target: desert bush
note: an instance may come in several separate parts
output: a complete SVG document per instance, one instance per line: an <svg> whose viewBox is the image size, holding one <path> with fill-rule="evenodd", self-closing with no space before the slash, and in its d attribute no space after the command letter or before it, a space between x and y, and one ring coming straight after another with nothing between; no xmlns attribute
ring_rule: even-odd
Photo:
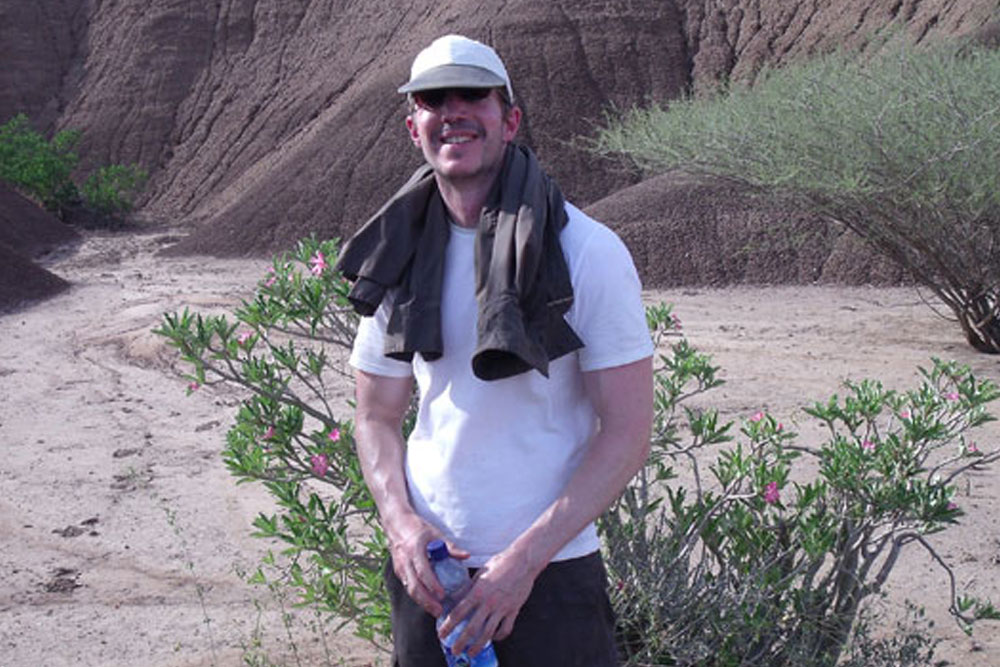
<svg viewBox="0 0 1000 667"><path fill-rule="evenodd" d="M933 656L941 638L932 636L927 632L935 625L925 617L925 609L907 600L906 607L907 615L896 620L893 633L886 633L878 630L886 624L885 613L875 610L875 605L869 605L861 609L850 641L837 667L911 667L931 665L942 666L945 661L933 662Z"/></svg>
<svg viewBox="0 0 1000 667"><path fill-rule="evenodd" d="M27 116L19 114L0 127L0 178L63 219L69 211L82 206L103 220L114 221L131 212L135 197L143 188L147 179L147 172L137 165L111 165L99 167L87 177L82 186L78 188L72 177L80 159L75 151L82 134L77 130L66 130L56 133L50 142L31 127Z"/></svg>
<svg viewBox="0 0 1000 667"><path fill-rule="evenodd" d="M752 87L735 85L713 98L687 98L610 117L591 147L599 153L624 158L651 173L680 169L733 182L815 212L858 233L877 250L901 264L914 279L931 290L955 316L970 344L980 351L1000 353L1000 199L996 169L1000 153L1000 51L967 45L923 50L895 45L865 59L842 53L763 72Z"/></svg>
<svg viewBox="0 0 1000 667"><path fill-rule="evenodd" d="M130 213L133 209L135 196L143 189L148 178L147 172L137 165L108 165L99 168L89 176L81 187L80 192L86 204L97 213L106 216L112 216Z"/></svg>
<svg viewBox="0 0 1000 667"><path fill-rule="evenodd" d="M845 395L804 409L826 427L829 439L817 448L798 444L796 435L763 411L743 421L738 438L713 410L679 409L685 400L719 385L716 367L681 338L660 356L656 376L656 418L649 462L599 523L619 626L620 642L631 665L835 665L854 638L851 656L884 654L895 646L895 665L921 651L919 637L901 637L881 643L861 634L868 626L857 623L865 599L880 592L903 550L910 545L924 547L950 576L949 609L967 630L975 620L999 617L992 605L960 595L950 567L935 549L929 536L959 521L963 510L954 502L955 480L964 472L995 461L999 452L984 453L966 433L992 418L984 407L1000 395L994 383L976 379L967 367L935 359L930 369L921 369L922 383L917 389L899 393L871 380L845 383ZM650 310L650 322L661 337L672 331L669 310ZM818 471L812 480L796 476L794 466L799 457L811 457ZM684 479L674 472L683 463Z"/></svg>
<svg viewBox="0 0 1000 667"><path fill-rule="evenodd" d="M739 435L713 411L686 407L686 401L719 385L716 367L684 339L669 305L648 308L647 320L661 350L655 369L655 422L649 461L599 523L622 644L630 665L665 664L748 665L832 664L851 637L851 629L866 598L880 591L902 549L915 544L931 551L948 572L950 567L934 550L929 535L958 521L963 512L953 502L956 478L968 468L987 465L999 455L966 439L967 431L991 418L984 407L999 395L996 387L952 363L935 361L918 389L900 394L870 380L847 386L847 396L814 405L807 411L829 427L829 441L815 450L796 444L796 435L762 412L745 421ZM267 578L293 588L298 599L381 646L389 636L389 608L381 577L389 553L355 453L349 401L334 398L358 321L346 298L350 284L329 266L338 253L337 242L309 239L275 260L253 295L229 316L184 312L166 314L157 332L180 352L191 394L221 381L247 390L228 435L222 458L239 483L262 483L274 498L275 511L255 518L256 535L282 543L288 576ZM995 613L992 607L962 597L953 585L950 607L963 624ZM820 471L815 479L797 479L792 466L802 455L815 458ZM687 463L690 481L682 482L675 472L678 459Z"/></svg>
<svg viewBox="0 0 1000 667"><path fill-rule="evenodd" d="M28 117L20 113L0 127L0 178L37 201L49 211L59 213L77 198L78 192L70 176L79 162L75 150L80 138L80 132L72 130L65 130L56 134L50 142L30 127Z"/></svg>

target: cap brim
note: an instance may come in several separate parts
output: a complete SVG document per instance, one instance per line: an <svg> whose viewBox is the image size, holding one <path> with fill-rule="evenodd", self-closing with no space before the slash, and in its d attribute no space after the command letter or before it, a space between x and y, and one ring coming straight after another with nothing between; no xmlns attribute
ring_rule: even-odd
<svg viewBox="0 0 1000 667"><path fill-rule="evenodd" d="M398 93L408 93L426 90L461 87L470 88L501 88L506 87L506 81L489 70L478 67L466 65L443 65L431 69L421 74L404 85L398 88Z"/></svg>

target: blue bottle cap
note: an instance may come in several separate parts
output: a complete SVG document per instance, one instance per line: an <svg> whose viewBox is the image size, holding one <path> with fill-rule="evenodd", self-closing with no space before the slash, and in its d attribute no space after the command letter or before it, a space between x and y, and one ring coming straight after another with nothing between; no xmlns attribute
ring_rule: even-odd
<svg viewBox="0 0 1000 667"><path fill-rule="evenodd" d="M436 539L429 542L426 547L428 556L432 561L438 561L446 559L450 556L444 540Z"/></svg>

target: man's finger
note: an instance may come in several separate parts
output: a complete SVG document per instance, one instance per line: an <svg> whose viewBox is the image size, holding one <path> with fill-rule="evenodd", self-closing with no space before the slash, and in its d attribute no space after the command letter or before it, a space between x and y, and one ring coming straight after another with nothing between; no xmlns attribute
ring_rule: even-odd
<svg viewBox="0 0 1000 667"><path fill-rule="evenodd" d="M493 637L494 640L502 640L508 637L512 632L516 617L506 616L497 629Z"/></svg>
<svg viewBox="0 0 1000 667"><path fill-rule="evenodd" d="M416 579L427 589L430 595L438 600L442 600L445 594L444 590L437 578L436 574L428 561L425 559L414 566L414 571Z"/></svg>
<svg viewBox="0 0 1000 667"><path fill-rule="evenodd" d="M472 654L477 654L491 637L496 624L489 624L490 613L485 607L477 607L469 617L468 623L456 642L455 647L460 651L466 651Z"/></svg>
<svg viewBox="0 0 1000 667"><path fill-rule="evenodd" d="M409 582L404 582L405 589L410 598L431 615L436 617L442 613L443 609L434 591L428 589L415 572L409 578Z"/></svg>
<svg viewBox="0 0 1000 667"><path fill-rule="evenodd" d="M497 619L497 613L489 616L474 641L469 648L469 654L476 655L484 649L487 642L498 639L497 634L502 623L502 619Z"/></svg>

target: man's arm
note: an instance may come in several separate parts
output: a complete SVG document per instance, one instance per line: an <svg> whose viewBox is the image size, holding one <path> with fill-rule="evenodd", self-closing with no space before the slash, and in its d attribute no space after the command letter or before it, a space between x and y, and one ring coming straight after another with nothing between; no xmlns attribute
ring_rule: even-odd
<svg viewBox="0 0 1000 667"><path fill-rule="evenodd" d="M641 467L649 453L653 408L652 361L648 358L621 366L584 373L584 388L600 419L599 430L590 442L586 453L561 495L506 549L489 560L477 574L474 586L450 614L439 633L444 637L465 617L471 613L468 628L454 645L458 651L468 646L471 652L479 651L488 639L502 639L511 634L518 612L530 593L535 579L557 552L609 506Z"/></svg>
<svg viewBox="0 0 1000 667"><path fill-rule="evenodd" d="M356 402L355 431L358 455L366 482L376 503L383 528L389 541L394 571L403 583L409 595L435 617L443 611L439 602L444 593L435 576L426 554L426 543L441 536L436 529L416 514L410 502L405 472L405 444L402 434L402 423L409 405L413 382L411 377L400 378L376 375L357 370L355 374Z"/></svg>

